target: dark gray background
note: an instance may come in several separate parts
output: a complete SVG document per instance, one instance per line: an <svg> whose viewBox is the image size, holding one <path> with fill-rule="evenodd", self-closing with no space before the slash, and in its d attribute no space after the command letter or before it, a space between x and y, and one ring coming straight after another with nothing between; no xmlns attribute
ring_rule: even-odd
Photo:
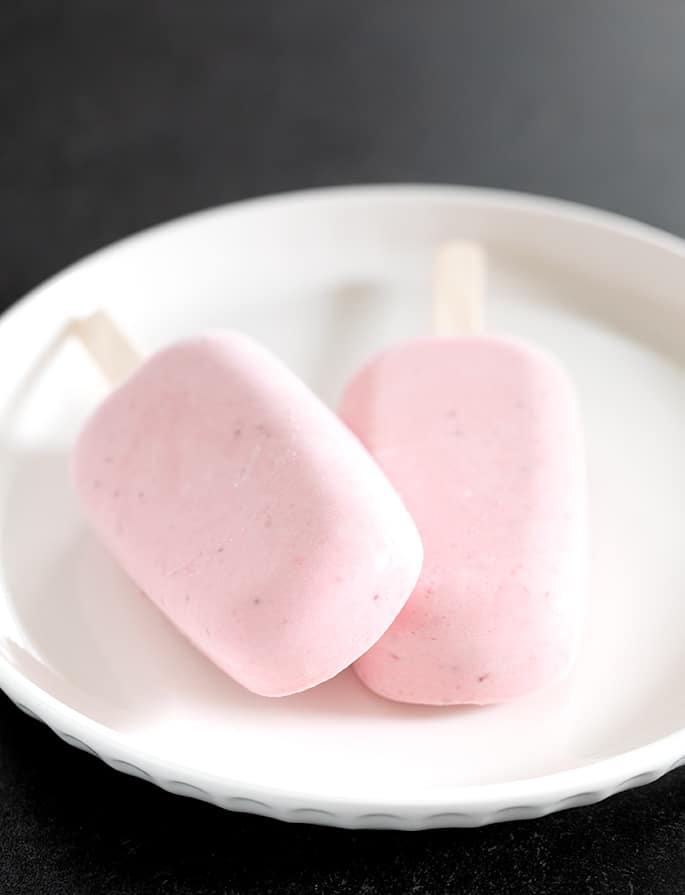
<svg viewBox="0 0 685 895"><path fill-rule="evenodd" d="M6 1L0 10L0 308L8 305L40 280L92 249L147 225L205 206L261 193L316 185L379 181L440 181L508 187L575 199L637 217L685 235L685 4L674 0L386 0L288 0L231 2L179 0ZM68 748L0 697L0 895L98 895L102 893L432 893L682 893L685 889L685 775L678 771L651 787L544 820L473 830L413 834L359 833L282 825L171 797Z"/></svg>

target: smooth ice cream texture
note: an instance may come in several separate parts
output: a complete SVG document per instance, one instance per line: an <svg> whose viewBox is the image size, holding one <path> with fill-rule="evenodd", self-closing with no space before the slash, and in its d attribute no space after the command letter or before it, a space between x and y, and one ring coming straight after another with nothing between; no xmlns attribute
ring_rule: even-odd
<svg viewBox="0 0 685 895"><path fill-rule="evenodd" d="M583 614L585 574L586 492L581 424L573 385L558 363L538 350L511 340L479 337L419 340L391 349L363 368L347 388L341 404L341 417L361 439L392 482L417 524L425 550L424 568L412 596L386 634L354 667L362 681L372 690L393 700L426 704L495 703L522 696L559 680L570 668L577 650Z"/></svg>
<svg viewBox="0 0 685 895"><path fill-rule="evenodd" d="M75 485L86 514L107 547L140 588L191 642L238 682L260 695L279 696L305 690L337 674L371 647L395 619L418 579L423 551L415 525L390 484L353 434L297 377L263 347L239 333L219 332L170 346L151 357L93 413L76 444L73 467Z"/></svg>

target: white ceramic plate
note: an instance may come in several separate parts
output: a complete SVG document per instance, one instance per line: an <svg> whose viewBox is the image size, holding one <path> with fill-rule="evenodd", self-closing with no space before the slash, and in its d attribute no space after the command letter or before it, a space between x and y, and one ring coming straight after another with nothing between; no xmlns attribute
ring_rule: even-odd
<svg viewBox="0 0 685 895"><path fill-rule="evenodd" d="M565 203L491 191L435 187L381 187L331 190L257 200L202 213L131 238L72 267L35 291L0 321L0 685L19 705L48 724L65 740L95 753L114 768L149 778L168 790L279 818L351 826L415 828L474 824L534 816L600 799L624 788L650 781L684 760L685 737L685 244L676 238L616 217ZM490 326L542 343L566 364L579 388L587 429L593 523L590 607L580 662L568 684L502 707L439 709L394 705L366 692L350 672L307 694L279 700L262 699L243 691L196 653L140 595L98 545L80 515L69 486L68 451L80 423L104 392L99 377L76 345L66 349L24 403L9 412L8 400L35 354L70 314L104 303L149 349L213 325L239 328L261 339L333 404L347 378L370 353L398 339L429 331L431 254L440 239L456 235L482 238L491 252Z"/></svg>

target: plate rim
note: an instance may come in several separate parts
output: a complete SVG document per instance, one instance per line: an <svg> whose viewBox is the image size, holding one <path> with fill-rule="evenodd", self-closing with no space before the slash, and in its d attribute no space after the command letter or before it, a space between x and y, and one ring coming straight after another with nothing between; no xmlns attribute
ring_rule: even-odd
<svg viewBox="0 0 685 895"><path fill-rule="evenodd" d="M116 769L146 777L161 787L213 802L221 806L280 818L352 827L387 827L413 829L443 826L473 826L500 820L536 817L561 809L595 802L622 790L650 782L685 762L685 727L636 748L586 764L539 776L502 782L434 787L426 786L392 795L362 797L262 784L190 768L141 749L126 736L81 713L40 688L16 669L0 647L0 687L22 710L42 721L62 738L93 753ZM409 183L338 186L281 192L213 206L162 222L113 242L72 263L34 287L0 316L0 330L10 319L48 297L51 289L61 280L133 244L160 237L176 228L200 226L211 218L269 205L337 201L407 199L412 195L418 199L469 202L492 208L505 208L554 217L647 242L685 261L685 239L656 227L622 215L562 199L514 191L471 186ZM0 581L4 599L10 598Z"/></svg>

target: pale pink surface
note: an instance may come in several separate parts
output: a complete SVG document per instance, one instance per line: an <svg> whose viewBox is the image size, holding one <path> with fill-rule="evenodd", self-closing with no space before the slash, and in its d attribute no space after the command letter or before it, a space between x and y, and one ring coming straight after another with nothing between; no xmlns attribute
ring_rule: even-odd
<svg viewBox="0 0 685 895"><path fill-rule="evenodd" d="M552 683L569 669L577 647L582 616L585 567L585 476L581 427L573 385L557 364L540 352L509 340L489 338L420 340L388 351L365 367L350 384L342 401L341 416L369 449L396 488L419 528L425 551L424 567L414 594L387 633L355 666L358 675L372 690L395 700L428 704L487 703L512 699Z"/></svg>
<svg viewBox="0 0 685 895"><path fill-rule="evenodd" d="M276 696L303 690L335 675L366 651L390 625L412 591L421 567L422 549L416 528L390 485L355 437L288 369L256 343L236 333L217 333L173 346L153 356L99 407L84 428L74 452L74 479L85 510L108 548L144 592L190 640L227 673L255 693Z"/></svg>

